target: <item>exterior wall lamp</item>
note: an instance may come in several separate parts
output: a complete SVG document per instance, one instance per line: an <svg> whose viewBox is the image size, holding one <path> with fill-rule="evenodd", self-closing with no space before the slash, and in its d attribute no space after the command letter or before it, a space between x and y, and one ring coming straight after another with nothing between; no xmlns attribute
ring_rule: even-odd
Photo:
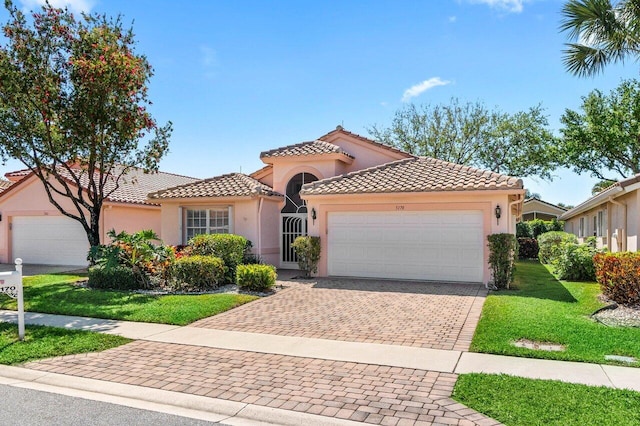
<svg viewBox="0 0 640 426"><path fill-rule="evenodd" d="M497 225L499 225L499 220L501 216L501 209L500 205L496 205L495 210L495 216L497 220Z"/></svg>
<svg viewBox="0 0 640 426"><path fill-rule="evenodd" d="M317 214L315 208L312 208L311 213L311 217L313 221L314 223L317 217Z"/></svg>

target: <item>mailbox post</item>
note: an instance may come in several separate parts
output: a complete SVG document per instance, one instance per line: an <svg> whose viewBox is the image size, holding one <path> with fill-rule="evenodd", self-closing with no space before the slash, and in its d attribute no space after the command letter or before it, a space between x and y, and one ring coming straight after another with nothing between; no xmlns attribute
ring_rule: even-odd
<svg viewBox="0 0 640 426"><path fill-rule="evenodd" d="M12 272L4 272L0 273L0 293L3 293L17 300L18 310L18 332L20 341L24 340L25 331L24 310L23 290L22 273L22 259L18 258L15 261L15 266L16 270Z"/></svg>

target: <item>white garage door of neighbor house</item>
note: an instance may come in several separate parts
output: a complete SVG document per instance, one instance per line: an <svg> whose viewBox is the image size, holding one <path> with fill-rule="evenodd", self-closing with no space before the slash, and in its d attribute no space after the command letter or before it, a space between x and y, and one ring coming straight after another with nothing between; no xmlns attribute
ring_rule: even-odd
<svg viewBox="0 0 640 426"><path fill-rule="evenodd" d="M86 234L82 226L75 220L62 216L15 216L12 220L12 252L13 258L22 258L25 264L50 264L86 266L88 263L86 259L89 248Z"/></svg>
<svg viewBox="0 0 640 426"><path fill-rule="evenodd" d="M421 212L374 212L330 213L328 217L328 273L332 276L344 276L466 282L483 282L483 258L484 244L482 211L423 211Z"/></svg>

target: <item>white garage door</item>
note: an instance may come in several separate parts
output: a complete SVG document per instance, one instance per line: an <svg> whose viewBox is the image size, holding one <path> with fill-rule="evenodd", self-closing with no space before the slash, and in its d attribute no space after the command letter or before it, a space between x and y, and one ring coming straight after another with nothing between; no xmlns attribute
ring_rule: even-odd
<svg viewBox="0 0 640 426"><path fill-rule="evenodd" d="M25 263L36 264L81 265L85 267L88 263L86 259L89 246L83 227L76 221L62 216L17 216L12 218L12 250L13 258L22 258Z"/></svg>
<svg viewBox="0 0 640 426"><path fill-rule="evenodd" d="M482 211L438 211L436 212L378 212L330 213L328 219L328 274L334 276L344 276L390 278L466 282L482 282L484 265L483 255L484 247Z"/></svg>

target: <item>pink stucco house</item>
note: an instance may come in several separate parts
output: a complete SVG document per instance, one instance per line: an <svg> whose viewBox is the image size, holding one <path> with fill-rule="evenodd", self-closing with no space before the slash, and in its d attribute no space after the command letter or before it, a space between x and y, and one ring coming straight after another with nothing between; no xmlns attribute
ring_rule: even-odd
<svg viewBox="0 0 640 426"><path fill-rule="evenodd" d="M0 195L0 263L10 263L20 256L25 263L40 264L54 264L86 266L89 246L85 231L78 222L63 215L51 204L40 180L28 170L21 170L5 174L11 185L6 184ZM168 173L145 174L139 169L132 169L118 189L105 201L101 215L100 228L103 242L109 240L106 234L111 228L119 231L135 232L144 229L152 229L160 235L161 229L161 216L160 205L150 202L147 198L147 193L166 187L193 182L197 179ZM71 201L66 198L56 198L67 211L74 211Z"/></svg>
<svg viewBox="0 0 640 426"><path fill-rule="evenodd" d="M640 173L613 184L609 187L591 197L563 214L560 219L565 221L565 231L575 234L580 242L585 242L587 238L592 236L596 238L597 248L605 248L612 252L631 251L640 251Z"/></svg>
<svg viewBox="0 0 640 426"><path fill-rule="evenodd" d="M515 233L515 222L521 215L524 190L520 179L429 158L418 157L373 141L345 130L340 127L315 140L262 152L259 156L266 166L250 175L232 173L149 193L149 201L161 205L161 235L167 244L184 244L194 235L201 233L237 233L252 241L254 252L267 262L282 268L297 268L291 244L297 236L306 234L320 236L323 249L318 275L431 280L459 282L488 282L490 277L486 236L493 233Z"/></svg>

